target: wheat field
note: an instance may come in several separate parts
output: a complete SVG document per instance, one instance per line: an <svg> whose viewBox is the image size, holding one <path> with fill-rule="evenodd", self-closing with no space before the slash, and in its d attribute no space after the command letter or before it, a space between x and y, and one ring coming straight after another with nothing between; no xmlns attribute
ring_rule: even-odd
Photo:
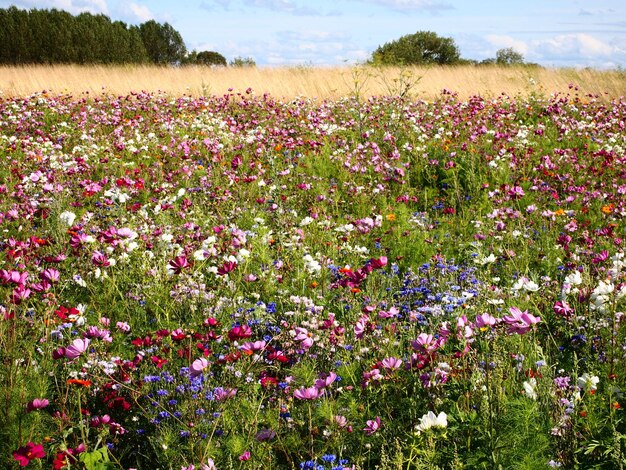
<svg viewBox="0 0 626 470"><path fill-rule="evenodd" d="M135 66L30 65L26 66L0 66L0 96L23 96L45 91L53 93L126 95L130 92L144 91L179 96L219 95L231 92L242 93L251 88L255 94L268 93L276 98L289 99L300 97L331 99L358 93L360 97L403 94L427 100L436 99L444 89L457 93L462 100L477 94L487 98L504 93L510 96L535 94L545 96L555 93L577 93L581 96L589 94L598 95L602 99L608 100L626 95L626 74L622 71L603 71L591 69L546 68L526 66L513 67L491 66L463 66L398 68L344 67L236 68Z"/></svg>

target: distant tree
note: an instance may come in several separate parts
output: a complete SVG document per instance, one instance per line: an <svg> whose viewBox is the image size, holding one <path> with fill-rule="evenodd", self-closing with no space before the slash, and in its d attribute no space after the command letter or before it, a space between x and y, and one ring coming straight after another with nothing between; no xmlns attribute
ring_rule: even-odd
<svg viewBox="0 0 626 470"><path fill-rule="evenodd" d="M250 57L236 57L230 61L230 65L233 67L254 67L256 66L256 62Z"/></svg>
<svg viewBox="0 0 626 470"><path fill-rule="evenodd" d="M507 65L524 64L524 56L510 47L508 48L499 49L496 53L496 57L495 62L499 65Z"/></svg>
<svg viewBox="0 0 626 470"><path fill-rule="evenodd" d="M179 64L183 62L186 54L186 48L180 34L168 23L161 24L151 20L140 25L140 31L143 42L149 58L154 64Z"/></svg>
<svg viewBox="0 0 626 470"><path fill-rule="evenodd" d="M456 64L460 59L460 52L453 39L449 38L440 37L433 32L427 31L420 31L416 33L403 36L396 40L378 47L374 52L372 56L371 62L375 64L386 65L410 65L433 64Z"/></svg>
<svg viewBox="0 0 626 470"><path fill-rule="evenodd" d="M221 66L227 66L227 61L225 57L219 53L214 51L202 51L198 53L197 52L196 63L200 65Z"/></svg>

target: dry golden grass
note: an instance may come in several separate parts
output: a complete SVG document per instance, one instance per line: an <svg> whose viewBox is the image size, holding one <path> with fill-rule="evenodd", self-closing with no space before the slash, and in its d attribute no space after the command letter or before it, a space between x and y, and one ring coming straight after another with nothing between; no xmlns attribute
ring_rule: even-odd
<svg viewBox="0 0 626 470"><path fill-rule="evenodd" d="M534 93L546 96L556 92L567 93L569 84L579 85L581 94L599 94L608 99L626 96L626 75L619 71L601 71L589 69L559 69L532 67L477 67L473 66L397 68L376 69L363 67L323 68L303 67L281 68L225 68L191 67L178 68L147 66L89 66L56 65L52 66L0 66L0 92L5 96L23 96L47 90L53 93L69 93L76 95L85 92L92 94L109 93L121 96L133 91L163 92L173 96L188 95L194 96L227 93L229 88L241 93L249 87L257 94L268 92L275 98L290 99L299 96L323 99L344 96L358 92L363 96L398 94L408 89L411 96L429 100L436 98L444 88L457 93L463 100L473 95L492 97L502 93L512 96Z"/></svg>

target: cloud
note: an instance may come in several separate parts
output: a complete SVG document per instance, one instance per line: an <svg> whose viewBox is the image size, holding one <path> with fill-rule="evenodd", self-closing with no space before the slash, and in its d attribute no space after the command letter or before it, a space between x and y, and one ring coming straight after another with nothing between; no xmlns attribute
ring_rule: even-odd
<svg viewBox="0 0 626 470"><path fill-rule="evenodd" d="M404 12L411 11L426 11L435 12L454 9L454 8L448 1L434 0L360 0L361 2L373 4Z"/></svg>
<svg viewBox="0 0 626 470"><path fill-rule="evenodd" d="M305 64L318 65L331 65L352 62L361 61L369 57L369 53L353 42L350 36L343 32L334 32L310 30L296 31L287 30L275 33L272 37L259 40L215 41L198 45L195 49L200 50L216 50L229 59L236 57L252 57L258 65L301 65Z"/></svg>
<svg viewBox="0 0 626 470"><path fill-rule="evenodd" d="M516 51L520 53L525 54L529 52L529 46L523 41L517 40L509 36L505 35L488 35L485 37L489 44L490 44L498 49L505 48L512 48Z"/></svg>
<svg viewBox="0 0 626 470"><path fill-rule="evenodd" d="M132 2L130 2L123 7L125 13L124 17L125 16L142 23L150 20L155 19L155 16L150 10L147 6L139 4ZM134 20L130 22L135 22Z"/></svg>
<svg viewBox="0 0 626 470"><path fill-rule="evenodd" d="M34 8L39 9L57 9L66 11L75 14L83 12L88 12L94 14L100 14L98 13L108 14L109 10L106 0L18 0L20 1L6 2L1 2L0 6L6 6L13 5L19 8L26 9L30 9Z"/></svg>
<svg viewBox="0 0 626 470"><path fill-rule="evenodd" d="M563 56L567 57L575 56L587 59L608 58L616 52L616 48L586 33L579 33L577 34L569 34L556 36L545 40L533 41L533 48L536 53L545 57L554 57Z"/></svg>

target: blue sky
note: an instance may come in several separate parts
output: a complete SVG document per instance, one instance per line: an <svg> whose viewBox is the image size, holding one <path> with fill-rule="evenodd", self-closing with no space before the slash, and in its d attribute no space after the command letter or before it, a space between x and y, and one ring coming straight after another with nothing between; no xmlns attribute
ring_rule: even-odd
<svg viewBox="0 0 626 470"><path fill-rule="evenodd" d="M548 66L595 67L626 67L626 9L619 0L578 1L574 0L491 0L479 1L457 0L161 0L34 0L0 1L0 8L15 5L21 8L56 8L76 13L83 11L106 14L113 19L136 24L152 19L169 23L180 32L189 50L215 50L230 60L237 56L253 58L258 65L330 65L353 64L366 60L378 46L404 35L424 30L433 31L441 36L453 38L460 49L462 57L480 60L491 57L501 48L512 47L523 54L526 60Z"/></svg>

